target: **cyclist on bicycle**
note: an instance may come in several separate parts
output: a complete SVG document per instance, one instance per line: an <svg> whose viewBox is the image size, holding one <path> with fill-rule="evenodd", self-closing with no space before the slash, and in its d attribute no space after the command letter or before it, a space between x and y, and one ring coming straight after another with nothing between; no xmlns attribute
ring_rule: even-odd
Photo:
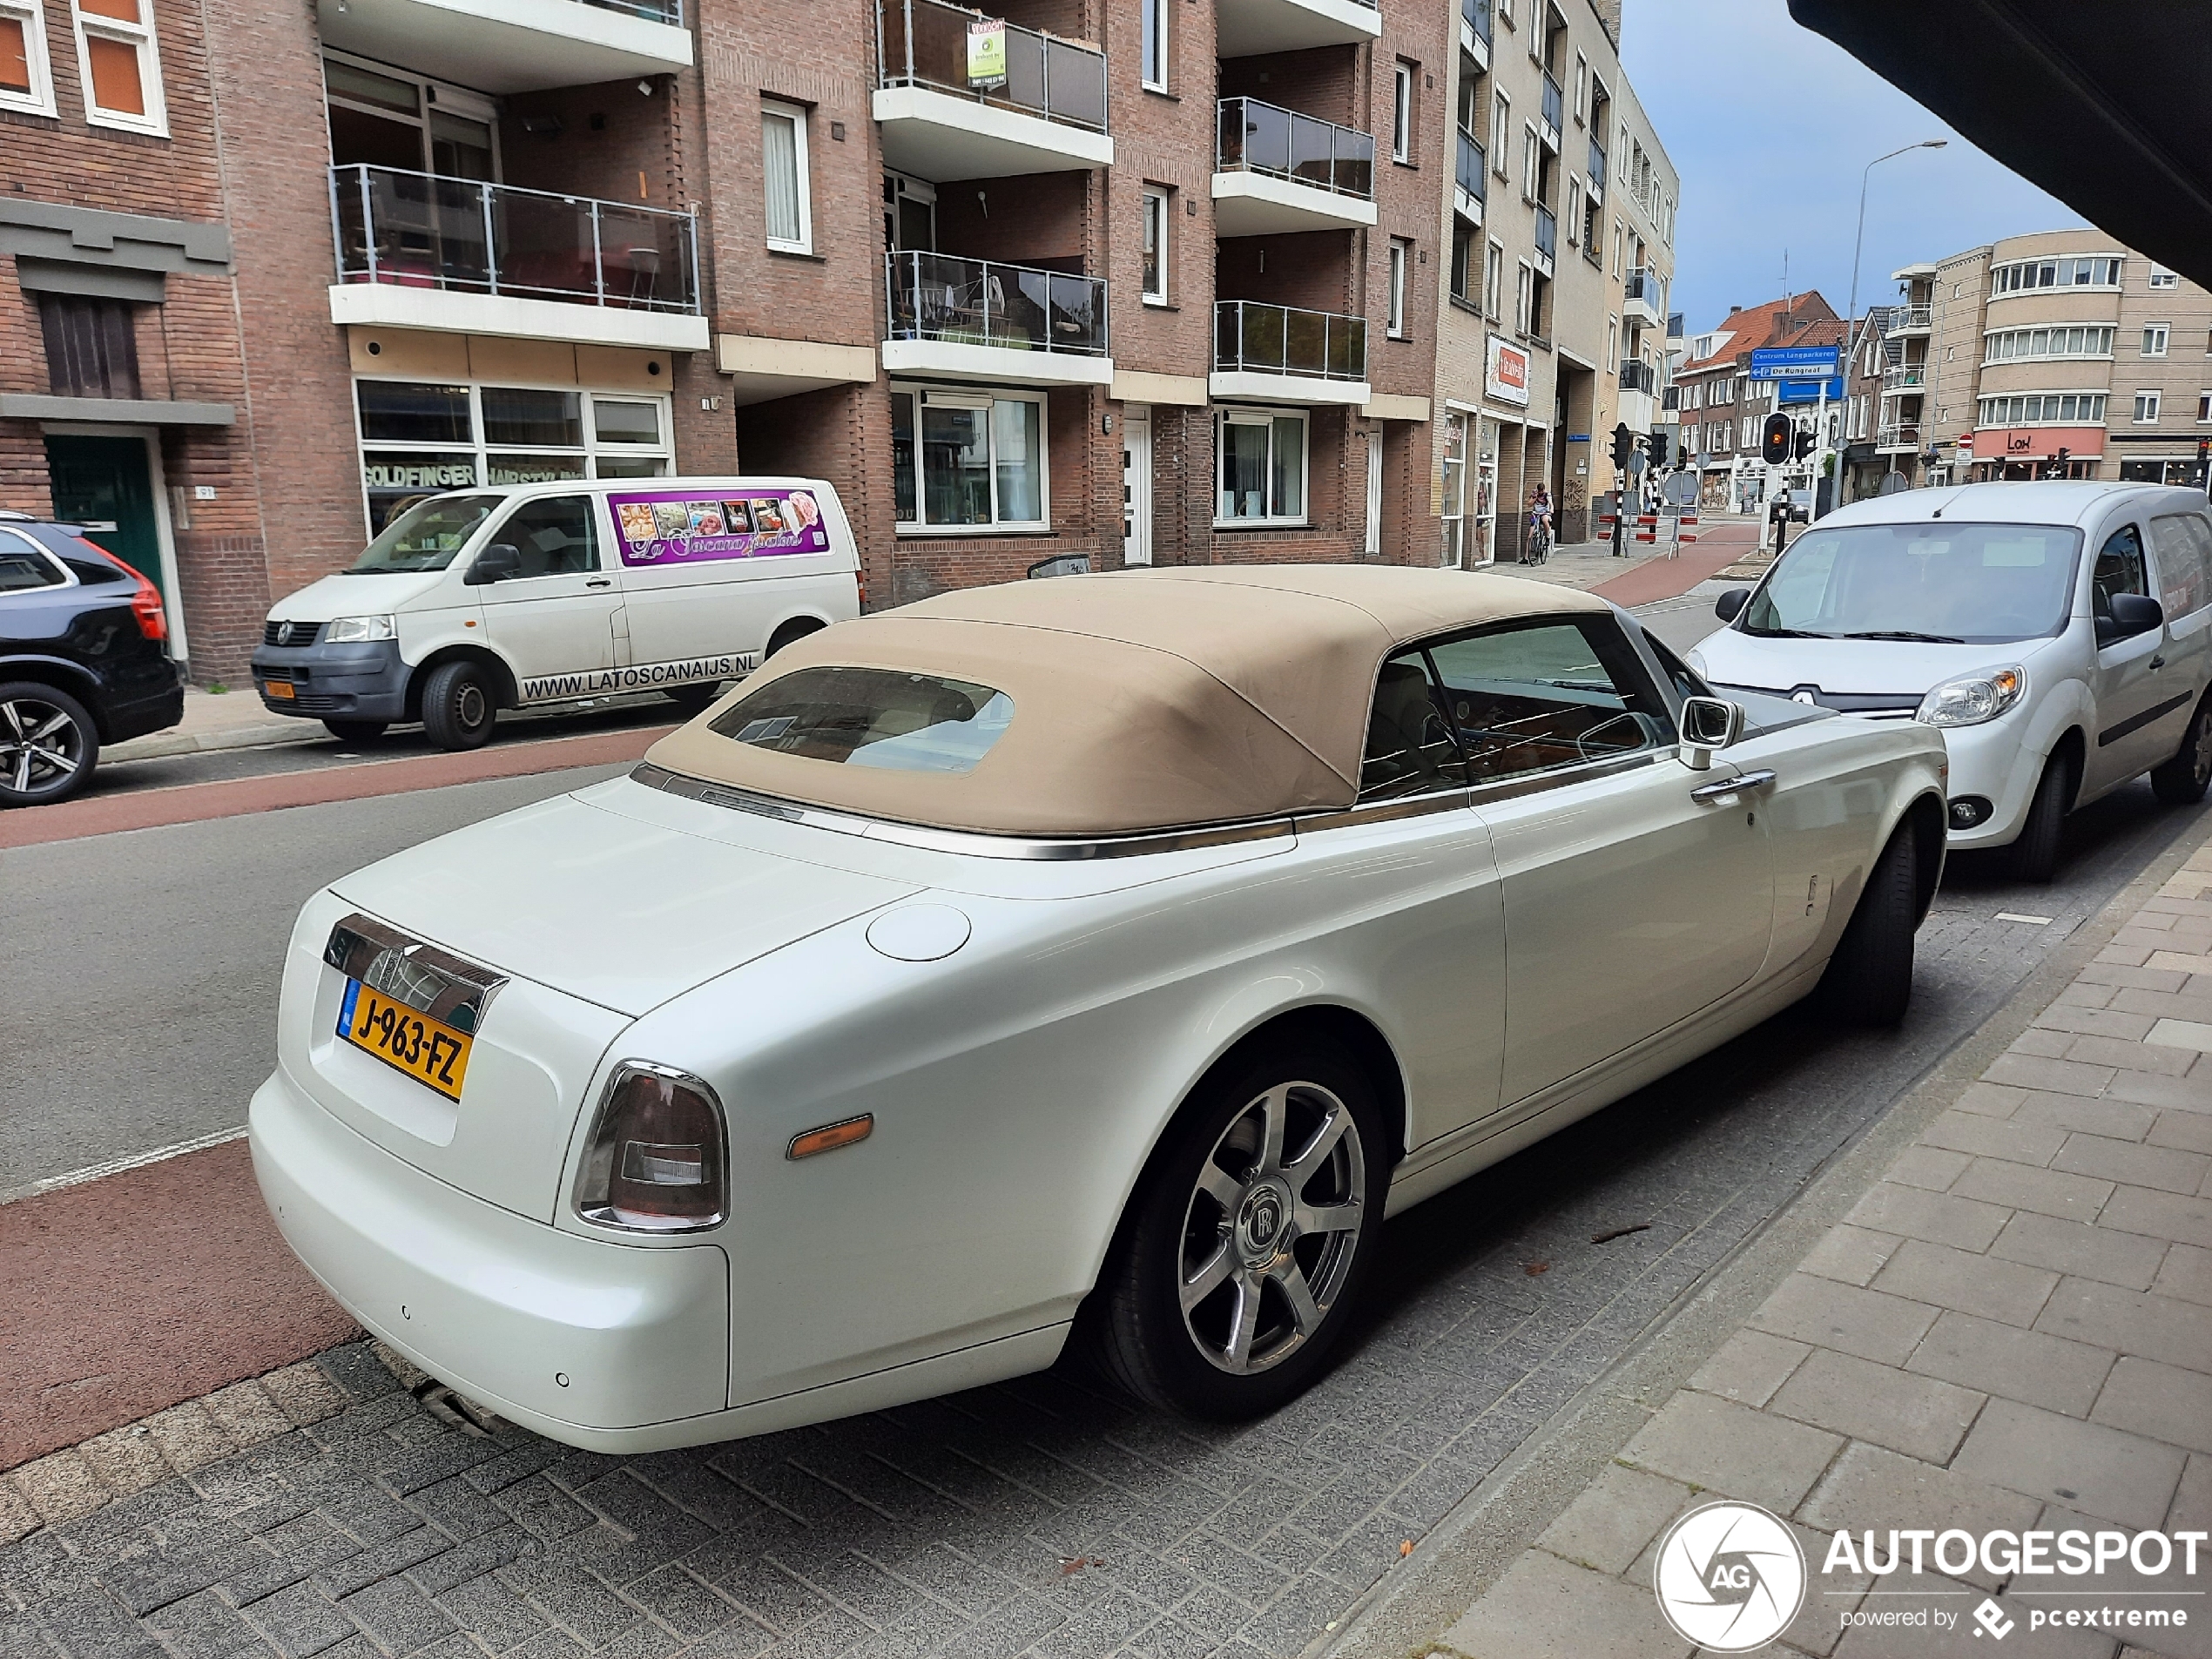
<svg viewBox="0 0 2212 1659"><path fill-rule="evenodd" d="M1541 562L1547 557L1552 543L1552 505L1546 486L1540 482L1534 493L1530 515L1530 550L1532 562Z"/></svg>

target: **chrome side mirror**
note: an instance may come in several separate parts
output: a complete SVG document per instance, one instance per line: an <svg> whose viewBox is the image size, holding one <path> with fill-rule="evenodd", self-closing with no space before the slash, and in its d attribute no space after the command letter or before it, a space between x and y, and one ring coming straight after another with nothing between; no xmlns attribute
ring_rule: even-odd
<svg viewBox="0 0 2212 1659"><path fill-rule="evenodd" d="M1734 744L1741 736L1745 713L1739 705L1716 698L1694 697L1685 699L1681 711L1678 756L1689 769L1702 771L1710 768L1714 753Z"/></svg>

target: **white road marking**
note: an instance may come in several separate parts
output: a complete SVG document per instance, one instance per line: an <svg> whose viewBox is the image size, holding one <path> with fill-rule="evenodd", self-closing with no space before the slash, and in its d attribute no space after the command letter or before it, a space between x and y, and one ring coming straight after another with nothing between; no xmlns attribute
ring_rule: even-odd
<svg viewBox="0 0 2212 1659"><path fill-rule="evenodd" d="M86 1167L0 1192L0 1204L11 1203L172 1159L185 1154L220 1145L242 1138L249 1132L246 1126L241 1125L187 1141Z"/></svg>
<svg viewBox="0 0 2212 1659"><path fill-rule="evenodd" d="M1993 919L2040 927L2049 925L2054 918L2020 913L1998 912Z"/></svg>

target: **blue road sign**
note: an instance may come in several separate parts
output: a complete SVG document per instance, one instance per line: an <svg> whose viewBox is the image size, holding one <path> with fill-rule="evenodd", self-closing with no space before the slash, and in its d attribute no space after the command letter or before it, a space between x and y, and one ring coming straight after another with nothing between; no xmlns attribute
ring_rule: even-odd
<svg viewBox="0 0 2212 1659"><path fill-rule="evenodd" d="M1777 401L1784 406L1816 404L1820 399L1824 386L1826 400L1831 404L1840 403L1844 397L1844 380L1840 376L1824 381L1815 379L1782 379L1777 384Z"/></svg>
<svg viewBox="0 0 2212 1659"><path fill-rule="evenodd" d="M1817 347L1758 348L1751 352L1749 376L1755 380L1825 379L1840 374L1840 347L1831 346Z"/></svg>

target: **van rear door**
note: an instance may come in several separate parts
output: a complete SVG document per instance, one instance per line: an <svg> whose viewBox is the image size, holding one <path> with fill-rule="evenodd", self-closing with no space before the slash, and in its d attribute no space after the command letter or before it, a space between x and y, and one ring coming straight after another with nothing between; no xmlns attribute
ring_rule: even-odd
<svg viewBox="0 0 2212 1659"><path fill-rule="evenodd" d="M612 688L608 672L626 662L617 633L624 596L589 495L577 494L523 500L486 536L484 545L505 543L516 548L520 574L474 590L482 597L485 627L492 643L516 671L520 698L523 703L600 693Z"/></svg>

